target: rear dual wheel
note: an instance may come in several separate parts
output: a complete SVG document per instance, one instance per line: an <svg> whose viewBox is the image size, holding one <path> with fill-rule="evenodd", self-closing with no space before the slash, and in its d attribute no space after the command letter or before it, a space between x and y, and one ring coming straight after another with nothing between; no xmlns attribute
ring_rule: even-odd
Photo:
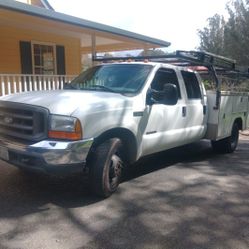
<svg viewBox="0 0 249 249"><path fill-rule="evenodd" d="M212 147L215 152L220 153L230 153L234 152L237 147L239 138L239 127L237 123L234 123L232 129L231 134L232 135L224 139L217 141L211 141Z"/></svg>

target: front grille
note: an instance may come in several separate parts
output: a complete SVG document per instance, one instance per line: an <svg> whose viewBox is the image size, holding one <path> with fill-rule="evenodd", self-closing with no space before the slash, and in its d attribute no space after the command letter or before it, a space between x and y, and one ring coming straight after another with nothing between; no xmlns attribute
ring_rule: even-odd
<svg viewBox="0 0 249 249"><path fill-rule="evenodd" d="M38 141L43 139L47 137L47 130L48 110L44 108L23 104L10 102L9 102L0 102L0 132L2 135L9 136L15 138L22 139L30 141Z"/></svg>

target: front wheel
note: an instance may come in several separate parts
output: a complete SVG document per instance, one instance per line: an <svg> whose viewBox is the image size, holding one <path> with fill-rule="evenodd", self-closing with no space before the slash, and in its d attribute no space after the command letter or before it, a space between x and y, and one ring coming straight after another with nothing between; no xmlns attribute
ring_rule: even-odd
<svg viewBox="0 0 249 249"><path fill-rule="evenodd" d="M91 189L96 195L103 197L107 197L116 191L120 182L123 165L122 155L121 157L122 149L122 141L118 138L113 138L107 140L100 144L96 146L95 150L92 152L91 159L89 163L89 173Z"/></svg>
<svg viewBox="0 0 249 249"><path fill-rule="evenodd" d="M222 153L230 153L234 152L237 147L239 138L239 128L237 123L234 123L232 129L231 136L228 137L224 139L217 141L211 141L212 147L215 152Z"/></svg>

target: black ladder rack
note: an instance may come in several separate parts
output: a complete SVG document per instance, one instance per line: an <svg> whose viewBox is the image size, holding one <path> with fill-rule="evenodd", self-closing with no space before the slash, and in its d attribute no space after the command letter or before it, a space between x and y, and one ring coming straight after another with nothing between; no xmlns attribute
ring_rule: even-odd
<svg viewBox="0 0 249 249"><path fill-rule="evenodd" d="M235 61L227 58L210 53L206 52L198 51L190 51L178 50L173 53L163 55L149 56L145 56L113 57L94 57L93 60L94 61L106 62L111 61L125 61L129 60L136 61L140 61L147 60L159 62L167 62L176 61L186 63L188 63L192 65L204 65L202 66L214 65L229 69L235 69Z"/></svg>
<svg viewBox="0 0 249 249"><path fill-rule="evenodd" d="M173 53L168 54L164 55L148 56L140 56L118 57L93 57L93 61L100 62L109 62L120 61L118 62L127 61L141 61L148 60L152 62L158 62L178 65L179 66L203 66L207 67L213 66L217 71L232 72L247 74L249 73L248 68L244 67L240 67L236 65L236 61L225 57L206 52L200 51L192 51L178 50Z"/></svg>

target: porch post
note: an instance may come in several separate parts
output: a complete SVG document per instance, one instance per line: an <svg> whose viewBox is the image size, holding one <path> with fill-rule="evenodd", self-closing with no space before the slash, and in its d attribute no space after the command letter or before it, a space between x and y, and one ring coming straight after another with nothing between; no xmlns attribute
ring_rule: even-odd
<svg viewBox="0 0 249 249"><path fill-rule="evenodd" d="M92 43L92 66L94 66L95 62L94 63L94 59L96 56L96 35L94 34L93 33L91 37Z"/></svg>

